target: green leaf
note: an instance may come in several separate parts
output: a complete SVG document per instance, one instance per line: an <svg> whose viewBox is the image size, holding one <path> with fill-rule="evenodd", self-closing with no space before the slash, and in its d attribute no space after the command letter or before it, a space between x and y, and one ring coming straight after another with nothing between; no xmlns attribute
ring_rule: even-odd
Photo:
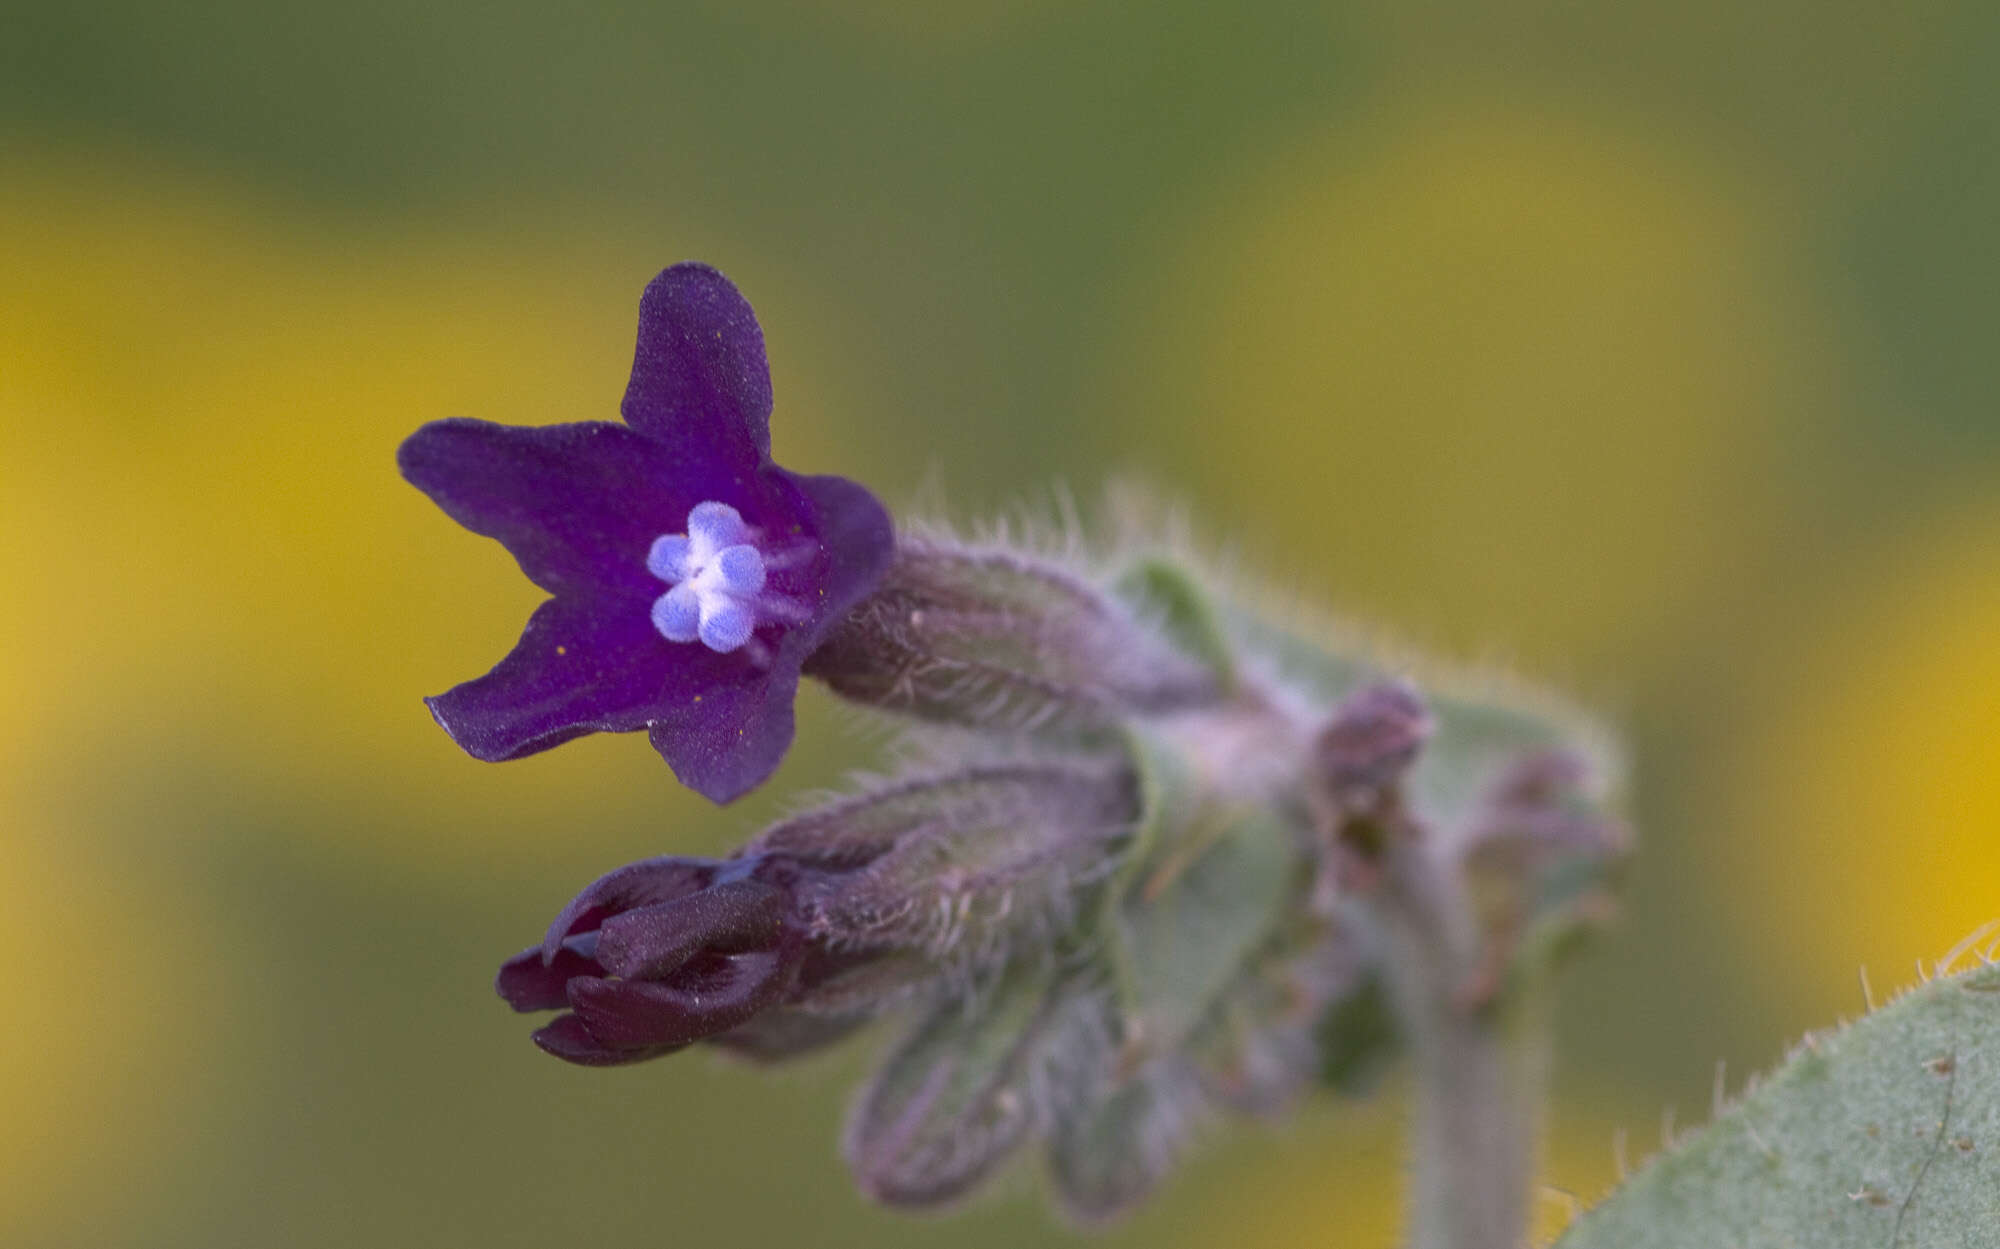
<svg viewBox="0 0 2000 1249"><path fill-rule="evenodd" d="M1691 1140L1647 1166L1629 1184L1580 1218L1559 1243L1559 1249L1700 1249L1800 1246L1812 1249L1933 1249L2000 1244L2000 967L1989 966L1927 984L1844 1029L1811 1037L1771 1079Z"/></svg>

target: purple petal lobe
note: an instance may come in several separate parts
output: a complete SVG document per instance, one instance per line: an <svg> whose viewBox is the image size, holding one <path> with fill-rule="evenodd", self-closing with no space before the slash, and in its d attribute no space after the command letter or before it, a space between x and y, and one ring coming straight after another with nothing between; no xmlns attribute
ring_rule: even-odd
<svg viewBox="0 0 2000 1249"><path fill-rule="evenodd" d="M567 985L569 1003L592 1037L612 1048L686 1044L741 1024L778 999L790 983L799 959L795 953L771 951L725 956L704 956L687 964L672 981L615 980L586 977L573 978Z"/></svg>
<svg viewBox="0 0 2000 1249"><path fill-rule="evenodd" d="M601 976L604 970L599 964L568 949L559 949L553 959L545 961L540 947L532 947L510 959L503 965L495 981L495 990L516 1011L522 1013L563 1008L567 1005L566 986L569 979L577 975Z"/></svg>
<svg viewBox="0 0 2000 1249"><path fill-rule="evenodd" d="M625 912L606 920L599 930L596 959L612 975L629 979L660 979L686 962L699 950L724 955L772 948L781 936L788 899L786 892L755 879L727 882L687 897Z"/></svg>
<svg viewBox="0 0 2000 1249"><path fill-rule="evenodd" d="M538 1047L553 1056L578 1065L596 1067L627 1065L666 1055L686 1047L679 1045L664 1045L623 1049L608 1047L592 1036L575 1014L565 1014L533 1033L531 1038Z"/></svg>
<svg viewBox="0 0 2000 1249"><path fill-rule="evenodd" d="M794 737L793 703L799 676L795 665L787 672L775 662L762 683L717 687L664 711L651 724L649 738L681 783L719 803L727 803L756 787L774 771ZM695 654L716 655L704 647Z"/></svg>
<svg viewBox="0 0 2000 1249"><path fill-rule="evenodd" d="M622 408L627 424L678 454L751 466L768 456L772 395L762 333L747 301L726 278L708 266L686 262L667 269L650 283L642 298L635 360Z"/></svg>
<svg viewBox="0 0 2000 1249"><path fill-rule="evenodd" d="M663 643L642 602L606 604L558 599L548 601L535 611L514 650L488 674L427 700L434 717L460 747L480 760L502 761L541 751L591 731L633 731L648 725L662 698L687 678L675 661L688 650Z"/></svg>
<svg viewBox="0 0 2000 1249"><path fill-rule="evenodd" d="M546 963L555 960L566 938L581 931L595 930L606 918L636 908L671 901L706 889L713 881L720 865L719 861L670 856L665 856L626 865L599 878L571 900L548 928L540 953Z"/></svg>
<svg viewBox="0 0 2000 1249"><path fill-rule="evenodd" d="M835 476L799 476L793 480L818 513L819 541L826 558L822 599L815 605L808 646L816 648L826 632L878 583L890 564L895 544L894 526L888 512L869 490L852 480Z"/></svg>
<svg viewBox="0 0 2000 1249"><path fill-rule="evenodd" d="M512 427L463 418L429 423L401 444L398 457L402 474L467 529L502 541L531 580L552 593L629 593L649 597L657 588L644 568L654 538L681 528L689 508L735 474L707 467L710 462L679 459L658 444L620 425L599 422L537 427Z"/></svg>

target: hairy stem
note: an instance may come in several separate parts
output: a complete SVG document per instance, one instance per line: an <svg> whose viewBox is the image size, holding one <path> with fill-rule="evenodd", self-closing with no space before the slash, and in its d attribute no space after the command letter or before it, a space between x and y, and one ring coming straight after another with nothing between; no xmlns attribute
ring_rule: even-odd
<svg viewBox="0 0 2000 1249"><path fill-rule="evenodd" d="M1457 875L1423 839L1408 839L1388 847L1382 859L1383 887L1375 902L1388 943L1392 989L1414 1056L1418 1086L1412 1137L1413 1161L1409 1242L1412 1249L1521 1249L1525 1245L1536 1165L1547 1050L1543 1020L1532 992L1511 991L1501 1000L1476 989L1482 944Z"/></svg>

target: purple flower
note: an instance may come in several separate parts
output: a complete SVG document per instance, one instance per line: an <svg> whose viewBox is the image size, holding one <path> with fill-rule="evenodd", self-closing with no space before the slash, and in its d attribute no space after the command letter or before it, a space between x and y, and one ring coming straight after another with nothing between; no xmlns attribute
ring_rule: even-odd
<svg viewBox="0 0 2000 1249"><path fill-rule="evenodd" d="M726 277L690 262L663 271L643 293L635 363L621 409L625 421L515 427L462 418L430 423L401 445L402 474L462 524L505 545L531 580L554 596L533 613L516 648L489 673L426 701L439 723L466 752L489 762L519 758L590 732L643 730L683 783L720 803L755 787L773 771L794 736L792 702L803 662L835 624L883 575L895 544L890 518L868 490L842 477L796 475L772 464L768 428L772 397L761 331L748 304Z"/></svg>
<svg viewBox="0 0 2000 1249"><path fill-rule="evenodd" d="M504 964L495 983L498 993L518 1011L569 1010L533 1034L536 1044L554 1056L587 1066L623 1065L656 1057L741 1025L773 1005L793 986L806 953L804 933L788 918L793 896L787 887L754 878L757 860L729 862L684 858L662 858L631 864L599 879L569 904L550 927L543 945L528 949Z"/></svg>

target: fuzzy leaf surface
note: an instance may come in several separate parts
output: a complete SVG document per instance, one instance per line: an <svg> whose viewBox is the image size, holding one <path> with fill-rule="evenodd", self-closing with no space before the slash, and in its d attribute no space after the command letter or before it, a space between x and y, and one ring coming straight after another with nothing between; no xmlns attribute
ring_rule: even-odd
<svg viewBox="0 0 2000 1249"><path fill-rule="evenodd" d="M1679 1148L1653 1161L1617 1192L1581 1217L1558 1243L1558 1249L1938 1249L2000 1244L2000 965L1925 984L1850 1026L1815 1037L1757 1090Z"/></svg>

